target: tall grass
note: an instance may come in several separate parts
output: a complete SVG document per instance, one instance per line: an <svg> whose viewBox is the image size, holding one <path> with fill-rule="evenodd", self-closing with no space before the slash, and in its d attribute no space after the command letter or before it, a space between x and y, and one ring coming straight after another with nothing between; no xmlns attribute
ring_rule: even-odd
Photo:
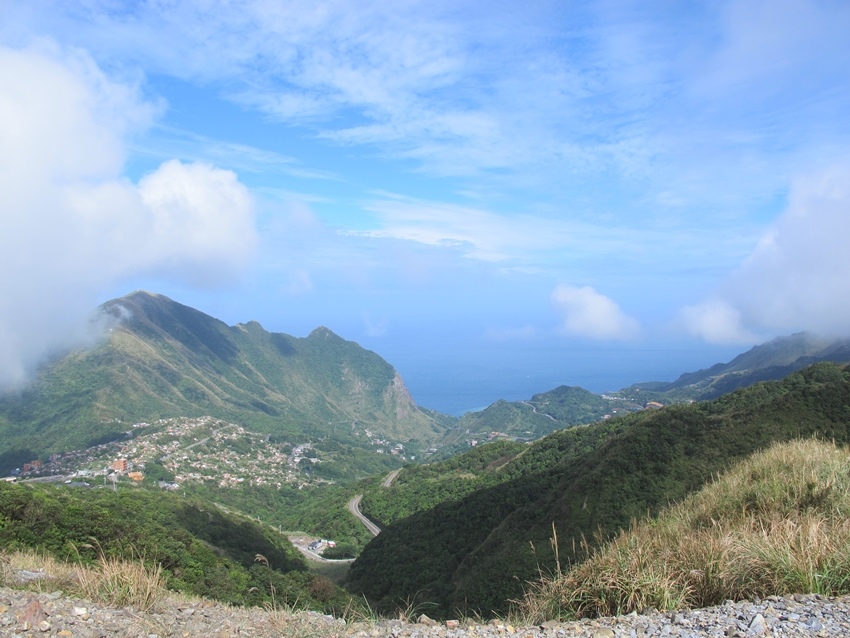
<svg viewBox="0 0 850 638"><path fill-rule="evenodd" d="M850 593L850 455L834 445L810 440L779 444L744 461L691 497L665 511L659 518L635 522L611 542L587 549L591 558L563 573L540 578L515 605L516 613L529 623L554 618L621 614L653 608L660 610L713 605L725 600L801 592L828 594Z"/></svg>
<svg viewBox="0 0 850 638"><path fill-rule="evenodd" d="M107 557L101 552L97 563L90 567L80 563L72 564L59 561L50 556L30 550L25 550L0 554L0 585L19 588L34 589L39 591L60 589L72 594L94 601L119 607L130 606L139 611L151 611L166 594L166 582L160 566L147 566L142 560L130 561Z"/></svg>
<svg viewBox="0 0 850 638"><path fill-rule="evenodd" d="M142 560L128 561L106 556L101 553L96 568L82 569L79 573L80 591L86 598L119 607L131 606L138 611L146 612L154 609L166 592L166 580L159 565L153 566L146 565Z"/></svg>

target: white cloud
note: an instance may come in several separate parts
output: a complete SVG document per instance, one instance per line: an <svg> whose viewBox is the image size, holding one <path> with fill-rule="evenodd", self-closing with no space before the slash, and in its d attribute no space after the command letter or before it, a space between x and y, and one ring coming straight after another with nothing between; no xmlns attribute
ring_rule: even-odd
<svg viewBox="0 0 850 638"><path fill-rule="evenodd" d="M202 285L217 285L245 266L255 247L252 199L233 173L202 164L165 163L135 185L121 174L128 138L147 127L159 108L141 98L137 87L109 79L85 53L43 43L34 48L16 50L0 47L0 192L4 193L0 223L0 268L5 273L0 288L0 387L22 383L45 355L89 336L87 319L100 290L130 276L147 273L161 274Z"/></svg>
<svg viewBox="0 0 850 638"><path fill-rule="evenodd" d="M385 156L413 158L427 170L442 174L478 174L485 170L532 165L539 168L554 160L579 170L613 161L634 165L636 156L648 157L645 140L622 126L630 112L612 126L599 125L592 116L599 111L599 94L612 95L611 104L632 103L636 73L659 66L647 55L636 56L638 45L614 62L597 58L611 30L595 27L593 13L577 9L564 24L563 13L543 5L525 7L522 12L465 4L414 0L397 3L293 0L285 3L262 2L217 3L213 10L205 2L143 3L119 8L99 1L71 7L42 3L41 12L52 14L48 23L35 12L17 8L18 30L51 28L73 41L83 41L106 58L141 62L151 71L216 86L235 102L261 111L285 123L308 125L321 137L343 144L376 145ZM639 94L659 92L644 81ZM621 78L630 78L626 87L620 86ZM622 66L637 57L627 70Z"/></svg>
<svg viewBox="0 0 850 638"><path fill-rule="evenodd" d="M683 308L680 312L679 320L687 332L701 338L710 343L721 344L753 343L760 339L747 330L743 325L740 311L721 299L713 299L699 304Z"/></svg>
<svg viewBox="0 0 850 638"><path fill-rule="evenodd" d="M232 272L244 268L252 255L257 241L253 226L253 204L251 196L233 172L198 163L186 165L172 159L161 165L157 170L140 181L138 190L147 213L146 222L150 246L147 257L156 267L163 262L167 267L202 283L210 284Z"/></svg>
<svg viewBox="0 0 850 638"><path fill-rule="evenodd" d="M341 144L369 146L384 157L413 159L417 167L442 175L482 176L493 172L490 188L529 184L570 194L593 189L598 199L638 177L646 202L658 199L704 206L711 202L726 211L767 201L783 188L783 180L799 151L827 142L845 147L850 133L843 114L847 108L850 12L841 0L736 0L657 6L631 1L577 5L564 12L557 3L531 3L518 12L512 4L410 0L398 2L327 0L149 3L62 3L43 0L6 6L5 37L48 29L71 42L82 43L107 59L205 85L237 102Z"/></svg>
<svg viewBox="0 0 850 638"><path fill-rule="evenodd" d="M454 248L469 258L493 262L520 260L546 261L545 254L555 252L562 256L577 256L592 252L626 254L633 250L639 238L647 238L652 235L651 231L612 227L583 223L559 216L549 217L527 214L502 215L483 208L450 203L418 200L382 192L385 197L365 203L363 207L378 216L379 230L350 231L353 235L407 240L431 246Z"/></svg>
<svg viewBox="0 0 850 638"><path fill-rule="evenodd" d="M303 179L326 180L326 179L339 180L338 176L328 172L305 167L296 158L276 152L250 145L213 139L209 137L161 125L156 128L158 135L152 140L135 148L136 152L155 158L168 158L179 157L185 161L200 162L211 162L219 166L225 166L240 173L269 174L286 175Z"/></svg>
<svg viewBox="0 0 850 638"><path fill-rule="evenodd" d="M623 312L616 302L588 286L580 287L567 284L559 284L551 294L552 303L561 317L560 331L567 335L592 338L602 340L626 340L636 337L639 332L639 325L637 321Z"/></svg>
<svg viewBox="0 0 850 638"><path fill-rule="evenodd" d="M847 246L850 235L850 164L833 166L797 180L791 190L788 207L769 234L765 236L739 271L730 280L727 296L752 324L774 330L805 329L828 333L850 334L850 251Z"/></svg>
<svg viewBox="0 0 850 638"><path fill-rule="evenodd" d="M752 331L773 333L806 330L826 334L850 335L850 251L847 246L850 235L850 162L822 169L796 180L791 190L788 207L742 265L718 290L718 298L683 311L682 318L691 331L711 341L753 341Z"/></svg>

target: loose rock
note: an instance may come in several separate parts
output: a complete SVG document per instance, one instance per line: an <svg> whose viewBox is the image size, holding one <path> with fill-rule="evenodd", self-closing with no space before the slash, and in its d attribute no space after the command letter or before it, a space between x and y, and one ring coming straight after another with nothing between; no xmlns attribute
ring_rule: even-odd
<svg viewBox="0 0 850 638"><path fill-rule="evenodd" d="M49 594L0 588L0 636L58 636L64 638L96 638L100 636L163 638L230 638L250 636L257 638L285 638L310 635L319 638L509 638L516 635L525 638L718 638L725 637L760 638L842 638L850 635L850 597L831 598L809 595L774 597L759 601L726 602L722 605L695 611L681 610L671 613L630 614L626 616L579 621L547 621L533 627L513 626L502 619L483 624L470 624L454 620L440 623L422 614L415 624L394 620L348 624L314 612L296 614L230 607L209 601L166 600L151 613L140 613L130 608L116 609L102 604L70 598L56 592Z"/></svg>

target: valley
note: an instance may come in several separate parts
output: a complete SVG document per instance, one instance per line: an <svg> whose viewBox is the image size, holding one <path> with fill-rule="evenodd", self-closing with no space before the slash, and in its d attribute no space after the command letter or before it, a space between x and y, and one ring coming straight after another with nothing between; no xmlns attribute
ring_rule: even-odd
<svg viewBox="0 0 850 638"><path fill-rule="evenodd" d="M126 529L110 519L99 532L71 515L72 532L64 529L67 514L86 508L75 501L126 500L142 510L162 496L177 515L161 511L155 529L174 515L192 527L174 548L173 586L217 590L200 572L187 585L182 576L184 555L197 541L218 549L239 545L238 562L250 572L254 557L233 535L273 534L275 546L298 558L289 535L305 556L316 539L334 540L329 556L346 560L312 563L380 613L393 614L400 604L427 605L434 616L507 614L544 573L581 563L637 519L658 517L668 505L699 491L714 477L775 443L802 438L850 443L850 379L847 342L818 339L802 333L762 344L726 363L681 376L675 382L645 382L603 395L564 385L515 402L499 401L456 419L416 405L394 367L375 354L320 327L303 339L267 332L255 322L230 326L159 295L137 291L100 308L112 328L92 349L68 353L48 363L32 387L0 397L0 468L24 484L4 486L0 541L28 547L59 548ZM306 569L297 560L280 571L295 593L321 575L285 576ZM252 602L233 581L219 595L244 604Z"/></svg>

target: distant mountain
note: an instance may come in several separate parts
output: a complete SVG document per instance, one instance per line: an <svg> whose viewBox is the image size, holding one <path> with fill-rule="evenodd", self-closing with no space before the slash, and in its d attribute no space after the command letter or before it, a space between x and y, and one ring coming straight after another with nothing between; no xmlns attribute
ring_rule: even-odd
<svg viewBox="0 0 850 638"><path fill-rule="evenodd" d="M391 609L401 601L430 608L429 615L505 613L512 601L520 598L527 583L556 568L550 541L556 533L561 564L582 560L581 539L596 543L627 527L632 519L658 513L664 506L693 492L730 465L775 442L814 437L850 444L850 370L824 361L796 372L781 381L765 382L707 401L642 411L590 425L558 431L529 445L503 442L496 449L485 446L439 464L402 470L391 488L368 491L361 504L365 513L384 524L383 532L367 545L348 573L352 591L364 594L377 609Z"/></svg>
<svg viewBox="0 0 850 638"><path fill-rule="evenodd" d="M468 447L497 438L508 438L527 441L534 440L560 429L591 423L616 415L642 409L644 405L620 399L598 395L580 387L560 386L552 390L534 395L528 400L511 402L500 400L479 411L466 413L457 421L447 438L448 442L440 451L440 458Z"/></svg>
<svg viewBox="0 0 850 638"><path fill-rule="evenodd" d="M296 439L328 439L349 444L374 446L375 440L407 444L413 449L430 446L441 436L451 419L417 408L396 370L379 356L321 326L304 338L268 332L257 322L231 326L161 295L139 291L103 304L101 311L112 327L104 340L89 350L73 352L47 365L31 388L0 397L0 472L53 452L84 447L123 435L134 422L180 416L195 417L208 415L274 435Z"/></svg>
<svg viewBox="0 0 850 638"><path fill-rule="evenodd" d="M719 363L707 369L684 373L674 382L641 382L608 395L597 395L579 387L562 386L536 395L525 401L496 401L485 409L464 414L451 430L437 457L444 458L465 448L495 438L511 438L519 440L533 440L559 429L595 422L602 419L639 410L649 406L715 398L761 381L782 379L789 374L811 364L822 361L841 363L850 362L850 339L831 339L803 332L778 338L754 347L727 363Z"/></svg>
<svg viewBox="0 0 850 638"><path fill-rule="evenodd" d="M682 374L678 379L670 383L660 382L637 383L624 391L637 389L666 394L673 398L711 399L761 381L780 379L795 371L817 362L826 361L838 363L850 362L850 339L831 339L803 332L783 336L754 347L727 363L719 363L707 369Z"/></svg>

